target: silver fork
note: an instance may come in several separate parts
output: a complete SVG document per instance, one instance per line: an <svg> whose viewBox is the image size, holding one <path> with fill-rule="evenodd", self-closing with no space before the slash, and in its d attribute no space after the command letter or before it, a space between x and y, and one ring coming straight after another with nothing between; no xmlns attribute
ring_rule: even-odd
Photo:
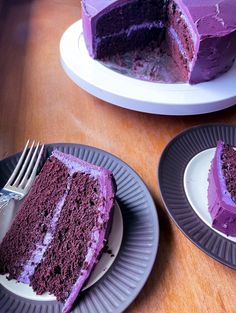
<svg viewBox="0 0 236 313"><path fill-rule="evenodd" d="M21 200L28 192L35 178L37 171L38 166L44 149L44 145L42 145L40 149L40 145L39 141L34 149L35 141L31 144L29 151L27 151L29 147L29 140L28 140L20 158L12 174L7 182L4 187L0 191L0 212L8 205L11 199L17 200Z"/></svg>

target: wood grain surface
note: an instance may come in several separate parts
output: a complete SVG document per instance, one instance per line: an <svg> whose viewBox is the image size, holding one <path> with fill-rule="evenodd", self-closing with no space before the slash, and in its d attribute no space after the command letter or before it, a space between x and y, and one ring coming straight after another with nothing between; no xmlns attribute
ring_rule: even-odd
<svg viewBox="0 0 236 313"><path fill-rule="evenodd" d="M130 313L200 313L204 312L215 313L236 313L236 272L218 263L203 253L186 238L170 220L161 202L156 173L158 161L165 146L177 133L189 127L200 124L216 122L236 123L235 107L217 113L191 117L172 117L152 115L130 111L111 105L95 98L76 86L65 74L60 64L59 53L59 40L65 29L80 18L80 0L1 0L0 5L0 159L22 149L28 137L45 143L60 142L80 143L99 147L121 158L137 171L146 183L154 198L159 216L161 230L159 251L153 270L147 283L132 305L126 311Z"/></svg>

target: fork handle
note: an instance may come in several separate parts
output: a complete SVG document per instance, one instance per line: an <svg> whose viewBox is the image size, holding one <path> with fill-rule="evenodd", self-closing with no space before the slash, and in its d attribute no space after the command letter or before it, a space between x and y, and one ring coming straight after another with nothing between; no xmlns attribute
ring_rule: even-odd
<svg viewBox="0 0 236 313"><path fill-rule="evenodd" d="M0 212L8 205L11 199L17 200L21 200L22 197L19 195L12 193L8 193L8 194L0 192Z"/></svg>

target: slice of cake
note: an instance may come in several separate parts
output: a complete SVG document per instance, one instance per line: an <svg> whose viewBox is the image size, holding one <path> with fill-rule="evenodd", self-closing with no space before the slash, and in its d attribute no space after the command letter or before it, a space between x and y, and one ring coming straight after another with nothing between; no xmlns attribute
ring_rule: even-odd
<svg viewBox="0 0 236 313"><path fill-rule="evenodd" d="M214 157L212 161L211 167L208 178L209 182L208 193L208 208L211 215L213 221L212 226L216 229L228 235L232 236L236 236L236 151L229 145L222 142L218 142L216 150Z"/></svg>
<svg viewBox="0 0 236 313"><path fill-rule="evenodd" d="M109 170L90 164L70 155L55 150L44 165L29 193L22 204L12 225L0 245L0 274L9 274L9 278L31 285L34 291L39 295L48 292L56 296L59 301L64 301L63 313L69 312L81 289L87 280L101 253L106 241L111 224L115 192L115 185L112 174Z"/></svg>
<svg viewBox="0 0 236 313"><path fill-rule="evenodd" d="M138 48L142 48L152 41L156 41L158 47L164 40L167 44L168 48L168 52L179 66L179 70L183 79L190 83L197 83L213 79L213 78L230 69L235 59L236 53L236 21L235 17L236 7L236 0L230 0L139 0L105 0L101 1L93 0L82 0L82 9L83 31L86 44L90 55L97 60L118 53L123 53Z"/></svg>

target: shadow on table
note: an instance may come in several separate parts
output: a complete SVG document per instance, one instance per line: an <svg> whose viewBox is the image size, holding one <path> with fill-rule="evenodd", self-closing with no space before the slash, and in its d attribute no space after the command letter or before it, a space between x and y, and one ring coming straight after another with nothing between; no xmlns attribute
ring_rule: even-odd
<svg viewBox="0 0 236 313"><path fill-rule="evenodd" d="M176 125L177 126L182 125L183 130L190 127L195 126L202 124L219 123L229 123L235 124L236 102L235 105L223 110L211 113L203 114L199 115L185 116L164 116L150 115L152 119L161 120L163 124L164 123L168 122L168 124L172 126L171 127Z"/></svg>
<svg viewBox="0 0 236 313"><path fill-rule="evenodd" d="M0 81L0 114L5 115L8 125L16 125L24 109L21 105L22 101L16 101L16 99L21 99L24 91L22 89L22 83L25 66L26 50L30 29L30 19L33 0L0 0ZM14 146L14 136L11 131L5 132L0 131L1 135L1 145L9 147Z"/></svg>
<svg viewBox="0 0 236 313"><path fill-rule="evenodd" d="M142 306L142 302L148 303L148 298L155 296L153 295L158 295L163 285L163 281L165 278L166 271L170 263L172 251L173 243L173 234L170 219L166 211L161 208L161 204L155 201L156 209L157 207L160 229L160 234L158 251L156 259L153 268L147 281L145 285L139 295L134 302L130 307L134 312L139 311ZM145 307L147 310L148 308L146 305ZM141 305L139 308L139 303ZM161 299L161 296L158 297Z"/></svg>

